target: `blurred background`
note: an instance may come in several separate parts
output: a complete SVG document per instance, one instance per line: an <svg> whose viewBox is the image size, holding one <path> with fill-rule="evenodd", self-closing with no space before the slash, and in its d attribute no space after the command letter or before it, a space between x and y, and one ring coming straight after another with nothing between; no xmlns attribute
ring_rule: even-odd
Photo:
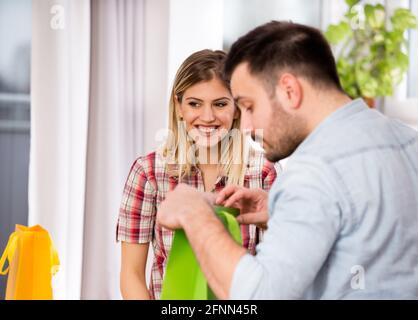
<svg viewBox="0 0 418 320"><path fill-rule="evenodd" d="M123 185L134 159L155 149L162 141L167 122L168 94L175 72L183 60L193 52L204 48L228 50L236 39L257 25L273 20L290 20L320 28L336 41L335 50L339 48L338 41L351 34L341 23L351 4L359 12L367 5L381 5L388 16L400 7L418 16L418 0L381 1L306 0L5 0L0 0L0 252L4 247L16 224L31 225L40 224L49 230L60 255L61 269L54 279L55 299L120 299L119 285L120 249L116 241L116 223ZM409 64L400 66L403 76L388 92L373 92L377 110L418 129L418 30L412 28L401 32L406 44L401 50L409 59ZM0 299L4 298L6 277L0 277ZM373 87L358 91L367 98ZM370 19L379 19L379 6ZM402 53L390 62L404 59Z"/></svg>

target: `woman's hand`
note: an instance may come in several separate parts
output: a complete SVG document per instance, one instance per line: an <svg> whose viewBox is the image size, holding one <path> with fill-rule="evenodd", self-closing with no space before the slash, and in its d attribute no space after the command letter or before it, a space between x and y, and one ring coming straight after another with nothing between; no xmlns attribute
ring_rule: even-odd
<svg viewBox="0 0 418 320"><path fill-rule="evenodd" d="M261 189L251 189L235 186L227 186L219 193L216 200L216 204L225 206L226 207L234 207L240 209L241 213L237 218L238 222L245 224L254 224L263 229L267 229L268 213L268 193Z"/></svg>
<svg viewBox="0 0 418 320"><path fill-rule="evenodd" d="M143 244L121 242L121 256L122 260L121 262L120 285L121 292L123 299L130 300L149 300L150 298L146 284L145 274L149 243Z"/></svg>

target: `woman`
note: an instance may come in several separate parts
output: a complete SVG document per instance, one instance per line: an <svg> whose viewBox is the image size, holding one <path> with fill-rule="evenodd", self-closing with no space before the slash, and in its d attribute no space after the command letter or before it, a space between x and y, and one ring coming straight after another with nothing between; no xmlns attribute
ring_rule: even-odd
<svg viewBox="0 0 418 320"><path fill-rule="evenodd" d="M193 54L184 61L176 75L171 95L169 109L169 136L162 149L139 158L133 164L126 182L117 227L117 240L122 242L121 291L124 299L159 299L165 268L173 237L173 232L163 228L155 223L156 213L167 192L173 189L179 182L186 183L202 191L218 192L227 185L232 184L268 190L276 177L274 165L265 160L262 153L249 146L239 130L239 110L235 105L227 81L223 80L222 69L226 54L221 51L202 50ZM241 225L243 244L250 252L255 253L255 246L260 241L261 231L254 225ZM154 254L149 291L146 289L145 270L148 253L149 242L152 242Z"/></svg>

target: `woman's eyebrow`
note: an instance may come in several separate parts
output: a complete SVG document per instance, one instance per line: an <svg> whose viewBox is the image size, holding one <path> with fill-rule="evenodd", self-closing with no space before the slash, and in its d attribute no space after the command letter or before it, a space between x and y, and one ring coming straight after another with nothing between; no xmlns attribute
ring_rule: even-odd
<svg viewBox="0 0 418 320"><path fill-rule="evenodd" d="M215 99L212 101L226 100L231 100L231 98L227 97L222 97L220 98Z"/></svg>
<svg viewBox="0 0 418 320"><path fill-rule="evenodd" d="M227 100L231 100L231 98L227 97L219 97L221 98L217 98L211 101ZM203 100L198 98L192 97L188 97L184 100L195 100L200 101L202 102Z"/></svg>

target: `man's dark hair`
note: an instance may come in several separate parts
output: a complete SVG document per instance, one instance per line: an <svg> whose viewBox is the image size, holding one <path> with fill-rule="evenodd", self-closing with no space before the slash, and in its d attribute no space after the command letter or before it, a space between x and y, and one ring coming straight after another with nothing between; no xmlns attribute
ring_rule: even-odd
<svg viewBox="0 0 418 320"><path fill-rule="evenodd" d="M330 46L325 38L318 29L304 25L285 21L272 21L254 29L237 40L232 46L225 62L224 71L226 78L229 80L234 70L240 63L247 62L251 74L257 76L268 84L275 86L279 75L283 71L287 71L303 77L310 81L314 85L329 88L334 88L343 92L338 75L334 58Z"/></svg>

